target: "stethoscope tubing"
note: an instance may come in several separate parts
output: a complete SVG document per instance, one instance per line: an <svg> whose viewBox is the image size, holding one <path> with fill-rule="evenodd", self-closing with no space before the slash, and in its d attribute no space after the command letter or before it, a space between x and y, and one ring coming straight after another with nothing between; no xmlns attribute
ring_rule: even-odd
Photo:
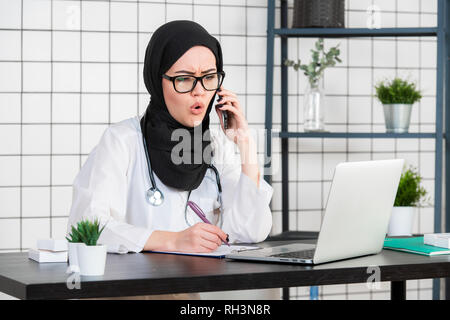
<svg viewBox="0 0 450 320"><path fill-rule="evenodd" d="M164 197L163 194L156 185L156 184L153 173L150 159L147 147L145 136L143 134L143 141L148 169L151 186L147 193L152 192L152 194L159 193L160 195L161 202L157 205L158 201L153 201L150 199L148 199L151 205L156 206L160 205L164 201ZM209 164L208 168L210 168L214 171L216 178L217 185L218 187L219 199L221 202L222 188L220 180L220 176L217 169L214 165L210 164ZM190 191L189 194L190 196Z"/></svg>

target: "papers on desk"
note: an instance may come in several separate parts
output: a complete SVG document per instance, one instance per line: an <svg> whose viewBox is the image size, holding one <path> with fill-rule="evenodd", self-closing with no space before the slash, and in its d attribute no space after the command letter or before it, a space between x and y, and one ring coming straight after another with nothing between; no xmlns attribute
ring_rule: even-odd
<svg viewBox="0 0 450 320"><path fill-rule="evenodd" d="M46 250L56 252L67 251L68 249L68 243L66 239L41 239L37 240L37 249L40 250Z"/></svg>
<svg viewBox="0 0 450 320"><path fill-rule="evenodd" d="M39 239L37 242L37 248L30 248L28 252L28 258L40 263L63 262L67 262L68 256L68 245L66 239Z"/></svg>
<svg viewBox="0 0 450 320"><path fill-rule="evenodd" d="M219 247L214 251L210 253L188 253L184 252L162 251L149 251L147 252L160 253L178 254L181 255L202 256L207 257L222 258L226 257L224 256L233 252L238 252L247 250L251 250L260 249L260 247L254 246L250 246L232 245L228 246L226 245L222 245Z"/></svg>
<svg viewBox="0 0 450 320"><path fill-rule="evenodd" d="M424 242L425 244L434 246L444 248L450 249L450 233L435 233L431 234L424 234Z"/></svg>
<svg viewBox="0 0 450 320"><path fill-rule="evenodd" d="M62 262L67 262L68 256L68 252L66 251L54 251L39 249L30 248L28 252L28 258L40 263Z"/></svg>

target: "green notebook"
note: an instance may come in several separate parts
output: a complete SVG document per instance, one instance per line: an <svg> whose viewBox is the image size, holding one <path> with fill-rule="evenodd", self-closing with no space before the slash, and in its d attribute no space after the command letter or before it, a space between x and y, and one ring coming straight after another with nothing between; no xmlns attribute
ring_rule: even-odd
<svg viewBox="0 0 450 320"><path fill-rule="evenodd" d="M394 250L399 251L417 254L429 256L439 255L450 254L450 249L442 248L424 244L424 238L422 235L421 237L399 238L385 238L384 245L384 249Z"/></svg>

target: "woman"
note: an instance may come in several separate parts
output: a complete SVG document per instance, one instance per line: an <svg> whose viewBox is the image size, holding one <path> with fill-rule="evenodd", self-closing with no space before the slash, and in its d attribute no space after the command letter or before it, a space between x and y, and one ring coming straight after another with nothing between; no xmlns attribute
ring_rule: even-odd
<svg viewBox="0 0 450 320"><path fill-rule="evenodd" d="M224 75L221 48L219 42L197 23L189 21L172 21L162 26L155 31L147 47L144 65L144 82L152 98L143 116L131 118L112 125L106 130L97 146L93 149L73 184L73 200L67 230L80 219L98 217L106 226L98 242L108 245L108 252L140 252L144 250L157 250L187 252L212 252L224 242L259 242L264 240L270 232L272 220L269 204L274 190L263 180L257 163L255 142L250 137L248 125L241 106L235 94L221 87ZM215 107L221 121L221 129L216 132L209 129L210 114L217 93L222 107ZM213 224L204 223L187 205L188 200L198 205ZM224 112L228 113L228 128L225 134L222 116ZM148 194L148 190L153 187L159 188L160 194Z"/></svg>

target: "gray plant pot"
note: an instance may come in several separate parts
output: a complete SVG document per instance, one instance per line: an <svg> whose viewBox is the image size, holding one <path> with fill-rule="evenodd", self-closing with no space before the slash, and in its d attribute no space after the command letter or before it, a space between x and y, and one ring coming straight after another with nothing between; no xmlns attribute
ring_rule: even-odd
<svg viewBox="0 0 450 320"><path fill-rule="evenodd" d="M410 120L411 116L412 104L383 104L384 115L385 119L386 131L389 133L407 133L409 128Z"/></svg>

